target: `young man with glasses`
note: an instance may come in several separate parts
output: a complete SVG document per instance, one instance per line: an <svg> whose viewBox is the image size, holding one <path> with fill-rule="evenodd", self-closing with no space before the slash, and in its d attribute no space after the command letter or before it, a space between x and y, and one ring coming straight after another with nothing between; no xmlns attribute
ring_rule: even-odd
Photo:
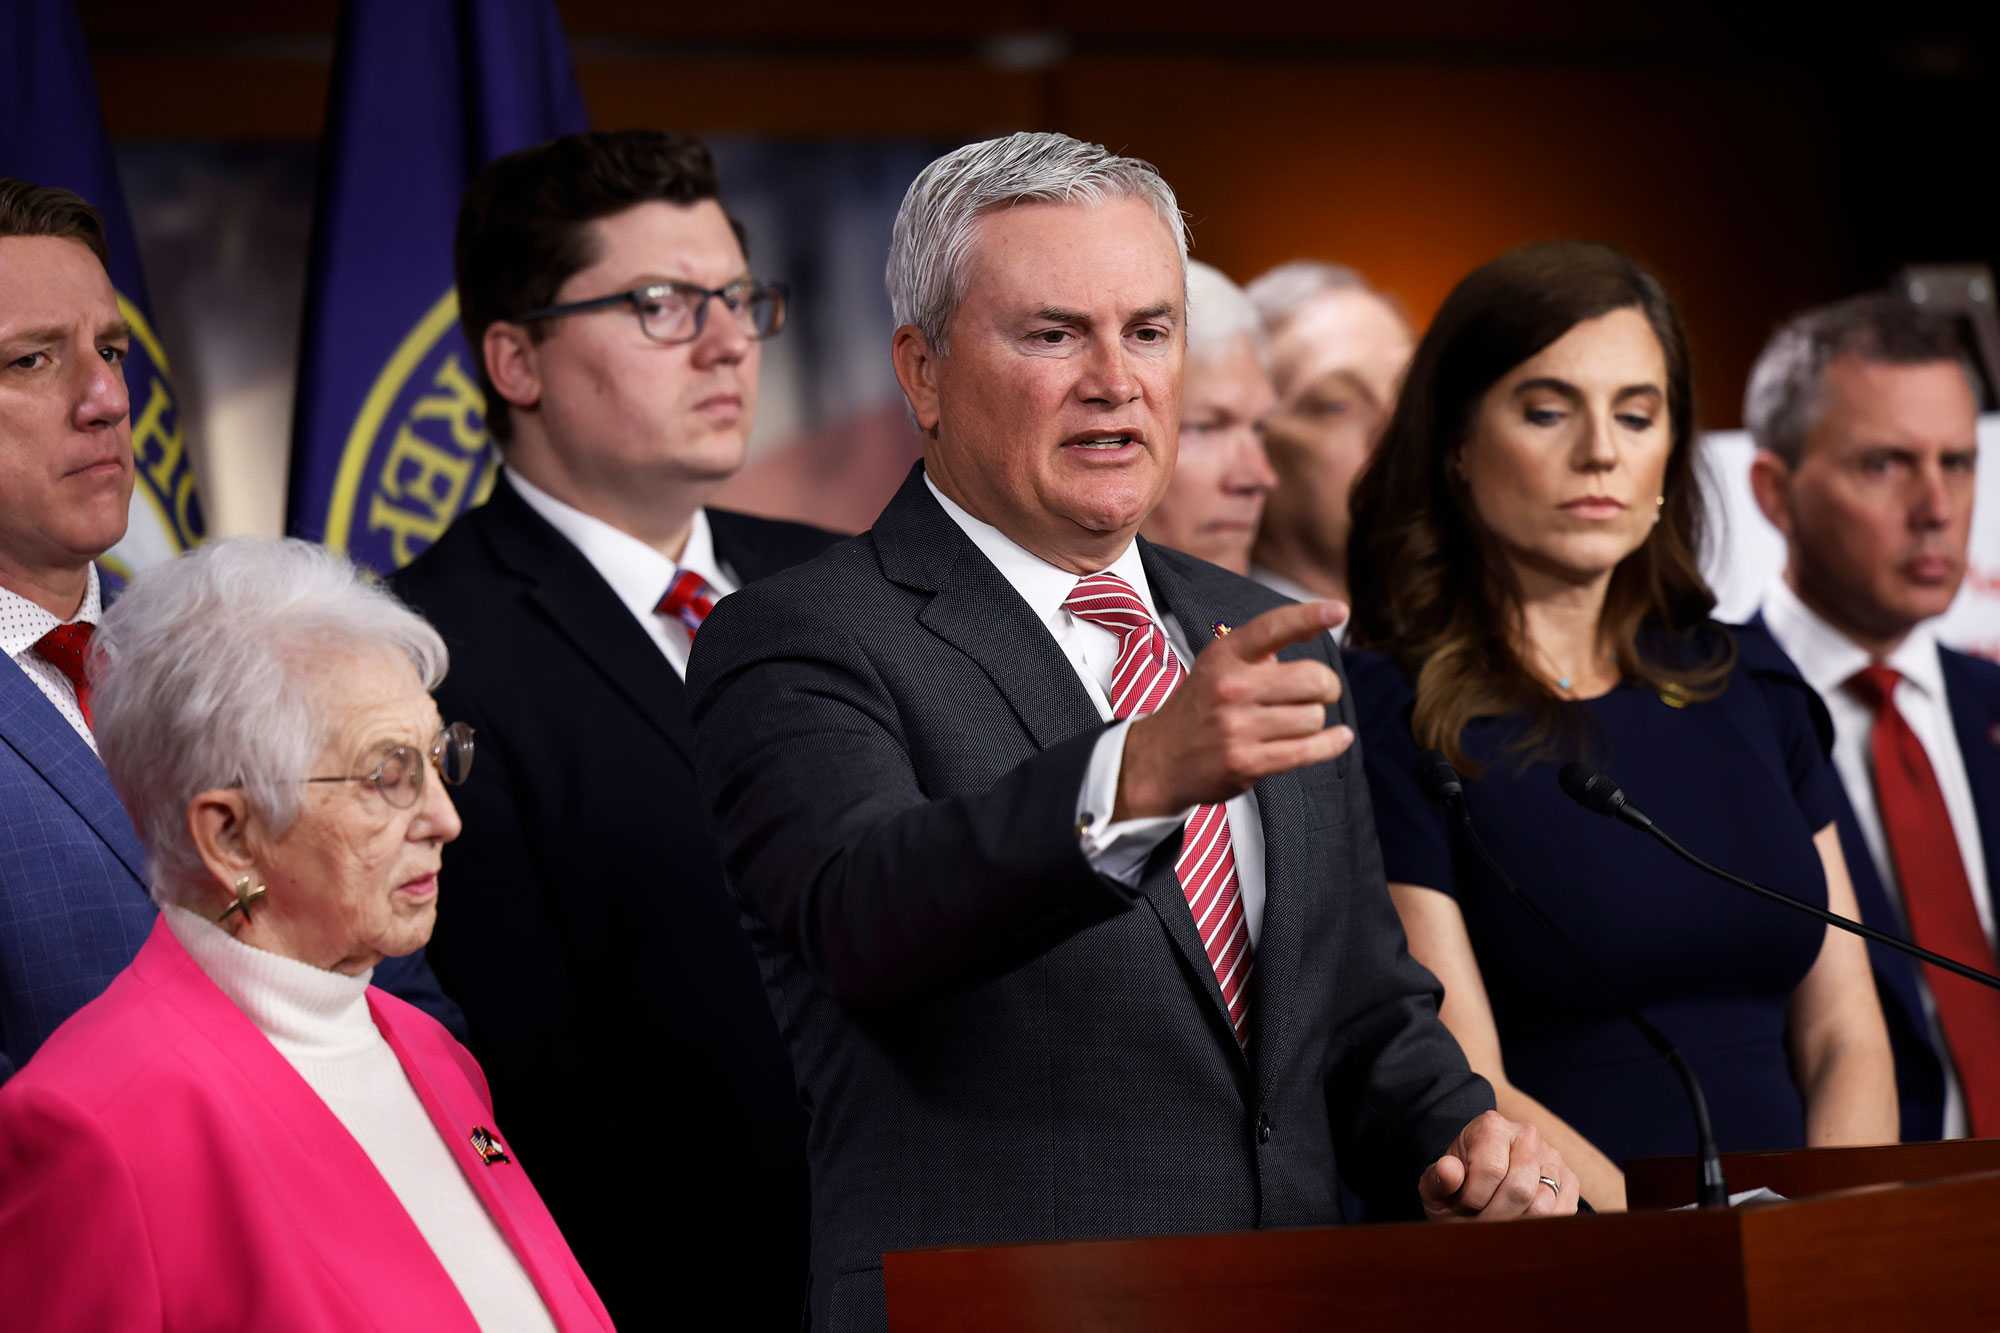
<svg viewBox="0 0 2000 1333"><path fill-rule="evenodd" d="M479 364L503 467L491 497L392 581L446 636L454 667L438 694L441 710L478 730L480 773L456 794L466 832L445 853L445 872L465 893L440 919L430 956L471 1022L472 1040L521 1156L608 1307L620 1324L754 1329L796 1325L806 1279L805 1117L708 829L693 770L682 679L693 639L713 604L745 583L817 554L833 535L704 507L743 462L756 404L761 342L783 330L785 290L751 275L740 226L721 208L712 158L699 142L666 132L624 131L571 136L494 161L471 183L461 209L455 256L462 322Z"/></svg>

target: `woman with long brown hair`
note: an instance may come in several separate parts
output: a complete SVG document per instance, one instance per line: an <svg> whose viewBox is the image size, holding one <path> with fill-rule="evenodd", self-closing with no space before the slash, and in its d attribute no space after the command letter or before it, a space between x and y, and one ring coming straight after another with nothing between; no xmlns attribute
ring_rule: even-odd
<svg viewBox="0 0 2000 1333"><path fill-rule="evenodd" d="M1354 495L1350 674L1388 881L1415 954L1445 985L1442 1015L1510 1118L1535 1122L1579 1172L1585 1196L1599 1208L1624 1206L1623 1160L1693 1150L1691 1119L1673 1074L1449 832L1413 777L1418 750L1438 748L1465 772L1467 807L1498 860L1681 1049L1702 1080L1724 1151L1894 1141L1897 1121L1889 1046L1862 942L1714 882L1563 796L1554 776L1563 761L1584 757L1612 771L1636 803L1717 862L1846 916L1858 915L1834 824L1841 797L1814 715L1818 702L1782 661L1709 618L1715 602L1696 565L1703 524L1686 335L1658 283L1611 246L1560 242L1517 249L1476 270L1451 293L1416 352L1396 414Z"/></svg>

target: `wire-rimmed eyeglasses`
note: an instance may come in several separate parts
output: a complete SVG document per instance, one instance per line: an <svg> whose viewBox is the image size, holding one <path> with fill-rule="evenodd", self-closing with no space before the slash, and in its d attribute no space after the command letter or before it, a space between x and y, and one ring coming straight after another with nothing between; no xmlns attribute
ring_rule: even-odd
<svg viewBox="0 0 2000 1333"><path fill-rule="evenodd" d="M678 281L668 281L592 299L538 309L519 315L513 322L526 324L629 303L636 313L645 336L656 343L671 345L691 342L701 337L711 299L719 299L745 337L759 341L776 336L784 327L790 289L783 283L762 283L745 278L715 289Z"/></svg>
<svg viewBox="0 0 2000 1333"><path fill-rule="evenodd" d="M426 768L435 768L444 783L454 786L464 783L474 758L474 728L459 721L442 728L429 747L397 746L387 752L373 772L367 774L311 777L300 780L307 783L355 782L370 785L391 805L400 809L412 809L422 797Z"/></svg>

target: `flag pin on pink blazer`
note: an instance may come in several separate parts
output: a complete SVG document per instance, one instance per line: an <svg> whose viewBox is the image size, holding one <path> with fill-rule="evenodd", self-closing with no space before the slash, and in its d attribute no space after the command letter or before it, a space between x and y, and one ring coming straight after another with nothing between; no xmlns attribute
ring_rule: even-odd
<svg viewBox="0 0 2000 1333"><path fill-rule="evenodd" d="M473 1128L469 1136L471 1144L485 1164L490 1165L509 1162L509 1158L498 1141L488 1129L482 1126Z"/></svg>

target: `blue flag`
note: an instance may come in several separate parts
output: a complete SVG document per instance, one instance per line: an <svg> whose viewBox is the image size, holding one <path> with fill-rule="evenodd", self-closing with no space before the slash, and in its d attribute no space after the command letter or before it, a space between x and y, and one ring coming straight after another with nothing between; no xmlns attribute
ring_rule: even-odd
<svg viewBox="0 0 2000 1333"><path fill-rule="evenodd" d="M288 525L292 534L320 541L383 573L405 564L440 535L458 513L485 497L497 465L487 432L476 362L459 329L451 250L461 193L475 171L493 157L588 127L557 15L551 0L348 0L343 6L321 162L293 440Z"/></svg>
<svg viewBox="0 0 2000 1333"><path fill-rule="evenodd" d="M0 6L0 175L71 190L91 203L104 219L110 256L109 271L121 311L134 333L125 366L137 476L126 537L99 562L116 583L145 565L175 555L202 539L204 526L167 361L152 321L137 245L102 119L94 73L80 20L71 0L8 0Z"/></svg>

